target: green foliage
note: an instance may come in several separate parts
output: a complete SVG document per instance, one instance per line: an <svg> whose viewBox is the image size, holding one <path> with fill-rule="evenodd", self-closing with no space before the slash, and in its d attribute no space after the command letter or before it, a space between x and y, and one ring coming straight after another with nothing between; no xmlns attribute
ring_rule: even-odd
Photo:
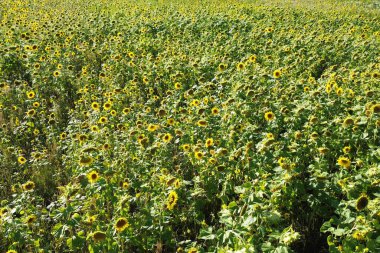
<svg viewBox="0 0 380 253"><path fill-rule="evenodd" d="M380 17L378 8L367 8L373 2L331 1L262 1L193 1L189 4L181 1L74 1L5 1L0 2L0 195L0 252L35 252L247 252L379 252L380 183L380 58L378 54L380 43Z"/></svg>

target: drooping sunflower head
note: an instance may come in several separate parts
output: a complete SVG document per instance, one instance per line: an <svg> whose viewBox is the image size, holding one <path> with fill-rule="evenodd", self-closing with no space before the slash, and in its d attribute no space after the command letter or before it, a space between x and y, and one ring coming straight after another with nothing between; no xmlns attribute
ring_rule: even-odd
<svg viewBox="0 0 380 253"><path fill-rule="evenodd" d="M197 123L198 126L202 127L206 127L208 124L206 120L199 120Z"/></svg>
<svg viewBox="0 0 380 253"><path fill-rule="evenodd" d="M354 119L350 118L352 117L348 117L343 120L343 125L342 123L343 127L346 127L354 124L355 123Z"/></svg>
<svg viewBox="0 0 380 253"><path fill-rule="evenodd" d="M89 156L81 156L79 162L80 165L82 166L86 166L90 165L93 161L93 158Z"/></svg>
<svg viewBox="0 0 380 253"><path fill-rule="evenodd" d="M356 204L356 208L359 212L360 211L366 208L369 202L369 200L366 194L363 194L357 199Z"/></svg>
<svg viewBox="0 0 380 253"><path fill-rule="evenodd" d="M376 104L371 107L371 112L374 113L380 113L380 104Z"/></svg>
<svg viewBox="0 0 380 253"><path fill-rule="evenodd" d="M117 219L117 220L114 225L117 232L121 232L125 230L129 225L128 221L127 220L127 219L122 217L122 218Z"/></svg>
<svg viewBox="0 0 380 253"><path fill-rule="evenodd" d="M101 231L96 231L92 233L92 239L96 242L102 241L106 239L106 233L105 233Z"/></svg>
<svg viewBox="0 0 380 253"><path fill-rule="evenodd" d="M29 225L30 225L36 221L37 217L36 215L30 215L26 217L25 222L26 223Z"/></svg>

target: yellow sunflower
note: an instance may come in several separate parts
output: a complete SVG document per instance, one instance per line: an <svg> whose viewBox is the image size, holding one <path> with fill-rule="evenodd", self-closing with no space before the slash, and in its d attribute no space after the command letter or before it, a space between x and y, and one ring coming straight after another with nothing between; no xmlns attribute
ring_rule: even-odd
<svg viewBox="0 0 380 253"><path fill-rule="evenodd" d="M347 169L350 167L351 163L350 159L345 157L339 157L338 161L337 161L339 165Z"/></svg>
<svg viewBox="0 0 380 253"><path fill-rule="evenodd" d="M168 210L173 210L173 209L176 204L178 200L178 193L177 195L176 191L171 191L169 194L166 205Z"/></svg>
<svg viewBox="0 0 380 253"><path fill-rule="evenodd" d="M275 116L275 114L273 112L269 111L270 112L266 112L264 116L265 120L270 121L274 120Z"/></svg>
<svg viewBox="0 0 380 253"><path fill-rule="evenodd" d="M117 220L114 225L117 232L121 232L125 230L128 226L129 228L129 224L127 220L127 219L122 217L122 218L117 219Z"/></svg>
<svg viewBox="0 0 380 253"><path fill-rule="evenodd" d="M35 183L31 181L28 181L22 185L22 189L25 191L30 191L34 189L35 187Z"/></svg>
<svg viewBox="0 0 380 253"><path fill-rule="evenodd" d="M87 177L90 183L95 183L99 178L99 173L96 171L91 171L91 172L87 174Z"/></svg>
<svg viewBox="0 0 380 253"><path fill-rule="evenodd" d="M170 142L172 138L173 138L171 134L167 133L163 136L163 141L166 143Z"/></svg>
<svg viewBox="0 0 380 253"><path fill-rule="evenodd" d="M18 157L18 162L21 164L27 163L25 162L27 161L25 157L21 156Z"/></svg>

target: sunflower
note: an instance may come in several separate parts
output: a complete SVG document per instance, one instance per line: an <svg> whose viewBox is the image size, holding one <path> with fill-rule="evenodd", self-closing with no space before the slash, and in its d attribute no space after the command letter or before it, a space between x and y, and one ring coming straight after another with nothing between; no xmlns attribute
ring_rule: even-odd
<svg viewBox="0 0 380 253"><path fill-rule="evenodd" d="M129 225L129 224L127 220L127 219L122 217L122 218L117 219L117 220L114 226L115 226L115 228L117 232L121 232L125 230Z"/></svg>
<svg viewBox="0 0 380 253"><path fill-rule="evenodd" d="M196 151L194 155L195 157L195 158L199 160L203 158L203 156L204 156L202 152L197 151L197 153Z"/></svg>
<svg viewBox="0 0 380 253"><path fill-rule="evenodd" d="M22 189L25 191L30 191L34 189L35 187L35 183L31 181L28 181L22 185Z"/></svg>
<svg viewBox="0 0 380 253"><path fill-rule="evenodd" d="M25 218L25 224L26 222L29 226L30 225L35 222L37 218L36 215L30 215Z"/></svg>
<svg viewBox="0 0 380 253"><path fill-rule="evenodd" d="M212 107L211 113L214 115L218 115L219 113L219 109L215 107L213 109Z"/></svg>
<svg viewBox="0 0 380 253"><path fill-rule="evenodd" d="M36 108L40 106L40 103L38 102L34 102L33 105L33 107L37 107Z"/></svg>
<svg viewBox="0 0 380 253"><path fill-rule="evenodd" d="M177 195L176 191L171 191L169 194L166 205L168 210L173 210L173 209L176 204L178 200L178 193Z"/></svg>
<svg viewBox="0 0 380 253"><path fill-rule="evenodd" d="M366 208L369 202L369 200L366 194L363 194L357 199L356 204L356 208L359 212L360 211Z"/></svg>
<svg viewBox="0 0 380 253"><path fill-rule="evenodd" d="M214 143L213 139L212 138L208 138L206 141L205 145L207 148L213 145Z"/></svg>
<svg viewBox="0 0 380 253"><path fill-rule="evenodd" d="M328 154L326 153L330 150L329 149L325 147L320 147L322 148L318 148L319 153L325 155L323 154Z"/></svg>
<svg viewBox="0 0 380 253"><path fill-rule="evenodd" d="M92 233L92 237L95 242L97 242L102 241L106 239L106 233L105 233L101 231L96 231Z"/></svg>
<svg viewBox="0 0 380 253"><path fill-rule="evenodd" d="M268 112L266 112L264 116L265 120L270 121L272 121L275 117L274 113L270 111Z"/></svg>
<svg viewBox="0 0 380 253"><path fill-rule="evenodd" d="M267 133L266 136L267 139L270 140L274 140L274 134L271 133Z"/></svg>
<svg viewBox="0 0 380 253"><path fill-rule="evenodd" d="M94 216L88 216L86 220L87 223L91 224L95 222L97 218L97 215L92 215Z"/></svg>
<svg viewBox="0 0 380 253"><path fill-rule="evenodd" d="M173 126L175 122L176 121L172 118L171 118L167 120L167 124L171 126Z"/></svg>
<svg viewBox="0 0 380 253"><path fill-rule="evenodd" d="M199 120L197 123L198 126L202 127L206 127L208 124L206 120Z"/></svg>
<svg viewBox="0 0 380 253"><path fill-rule="evenodd" d="M281 75L281 71L278 69L273 72L273 77L277 79L278 77L279 79Z"/></svg>
<svg viewBox="0 0 380 253"><path fill-rule="evenodd" d="M121 187L124 189L128 189L129 185L129 183L125 181L126 182L122 182Z"/></svg>
<svg viewBox="0 0 380 253"><path fill-rule="evenodd" d="M372 78L380 78L380 72L376 71L371 74Z"/></svg>
<svg viewBox="0 0 380 253"><path fill-rule="evenodd" d="M190 150L190 145L189 144L185 144L183 145L182 146L183 150L187 152Z"/></svg>
<svg viewBox="0 0 380 253"><path fill-rule="evenodd" d="M189 249L188 252L189 253L196 253L199 251L195 248L193 247Z"/></svg>
<svg viewBox="0 0 380 253"><path fill-rule="evenodd" d="M339 165L347 169L350 167L351 163L350 159L345 157L339 157L338 161L337 162Z"/></svg>
<svg viewBox="0 0 380 253"><path fill-rule="evenodd" d="M380 104L376 104L371 107L371 112L374 113L380 113Z"/></svg>
<svg viewBox="0 0 380 253"><path fill-rule="evenodd" d="M178 89L176 90L181 89L182 86L181 83L177 82L174 84L175 89Z"/></svg>
<svg viewBox="0 0 380 253"><path fill-rule="evenodd" d="M9 250L5 253L17 253L17 251L15 250Z"/></svg>
<svg viewBox="0 0 380 253"><path fill-rule="evenodd" d="M106 123L108 119L104 116L103 116L99 118L98 122L102 124L105 124Z"/></svg>
<svg viewBox="0 0 380 253"><path fill-rule="evenodd" d="M88 166L93 162L93 158L89 156L81 156L79 162L80 165L83 166Z"/></svg>
<svg viewBox="0 0 380 253"><path fill-rule="evenodd" d="M170 142L172 138L173 138L171 134L167 133L163 136L163 141L166 143Z"/></svg>
<svg viewBox="0 0 380 253"><path fill-rule="evenodd" d="M147 129L149 132L153 132L157 130L158 128L158 126L154 124L149 124Z"/></svg>
<svg viewBox="0 0 380 253"><path fill-rule="evenodd" d="M327 83L325 87L326 94L327 92L328 94L332 91L332 87L330 83Z"/></svg>
<svg viewBox="0 0 380 253"><path fill-rule="evenodd" d="M94 183L99 179L99 175L97 171L91 171L91 172L87 174L87 177L90 183Z"/></svg>
<svg viewBox="0 0 380 253"><path fill-rule="evenodd" d="M107 101L106 104L105 102L103 106L104 110L108 110L111 109L112 105L112 102L111 101Z"/></svg>
<svg viewBox="0 0 380 253"><path fill-rule="evenodd" d="M237 69L240 71L244 69L245 68L245 64L241 62L237 64Z"/></svg>
<svg viewBox="0 0 380 253"><path fill-rule="evenodd" d="M227 65L223 63L221 63L220 65L219 63L218 69L219 71L223 71L227 69Z"/></svg>
<svg viewBox="0 0 380 253"><path fill-rule="evenodd" d="M341 96L343 93L343 88L340 87L335 90L335 91L338 96Z"/></svg>
<svg viewBox="0 0 380 253"><path fill-rule="evenodd" d="M345 146L343 149L343 153L346 154L348 154L351 150L352 149L348 146Z"/></svg>
<svg viewBox="0 0 380 253"><path fill-rule="evenodd" d="M92 109L96 111L99 111L100 107L100 106L98 102L93 102L91 105Z"/></svg>
<svg viewBox="0 0 380 253"><path fill-rule="evenodd" d="M302 137L302 133L300 131L296 131L294 134L295 139L301 139Z"/></svg>
<svg viewBox="0 0 380 253"><path fill-rule="evenodd" d="M21 165L25 163L27 162L25 161L27 161L25 157L21 156L18 157L18 161Z"/></svg>
<svg viewBox="0 0 380 253"><path fill-rule="evenodd" d="M256 62L257 58L257 56L256 55L252 55L249 57L249 61L253 63Z"/></svg>
<svg viewBox="0 0 380 253"><path fill-rule="evenodd" d="M354 123L354 119L350 118L352 117L348 117L343 120L343 125L342 123L343 127L347 127L347 126L355 124Z"/></svg>
<svg viewBox="0 0 380 253"><path fill-rule="evenodd" d="M122 112L123 112L124 115L126 115L130 113L131 109L129 108L124 108Z"/></svg>
<svg viewBox="0 0 380 253"><path fill-rule="evenodd" d="M30 91L26 93L28 98L31 99L33 99L35 96L35 92L34 91Z"/></svg>
<svg viewBox="0 0 380 253"><path fill-rule="evenodd" d="M35 115L36 112L35 109L31 109L29 110L28 110L26 114L27 114L27 116L31 117Z"/></svg>
<svg viewBox="0 0 380 253"><path fill-rule="evenodd" d="M352 235L353 238L360 241L364 241L365 240L364 233L360 232L362 231L356 230Z"/></svg>
<svg viewBox="0 0 380 253"><path fill-rule="evenodd" d="M58 71L54 71L53 74L54 77L56 77L60 76L61 73Z"/></svg>

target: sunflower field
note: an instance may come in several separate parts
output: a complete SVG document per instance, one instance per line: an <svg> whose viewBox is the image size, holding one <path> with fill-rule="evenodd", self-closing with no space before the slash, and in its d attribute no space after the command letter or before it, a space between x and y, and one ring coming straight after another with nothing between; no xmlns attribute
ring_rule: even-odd
<svg viewBox="0 0 380 253"><path fill-rule="evenodd" d="M256 253L380 252L380 4L373 0L270 1L258 0L201 1L161 0L1 0L0 9L0 252L81 252Z"/></svg>

